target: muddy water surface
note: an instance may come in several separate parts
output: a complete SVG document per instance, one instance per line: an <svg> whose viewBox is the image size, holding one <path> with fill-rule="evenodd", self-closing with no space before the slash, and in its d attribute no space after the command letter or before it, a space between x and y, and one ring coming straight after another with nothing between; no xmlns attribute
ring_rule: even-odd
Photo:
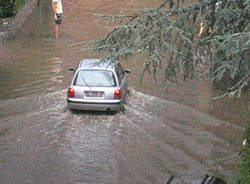
<svg viewBox="0 0 250 184"><path fill-rule="evenodd" d="M128 9L135 9L141 7L156 7L160 2L133 0L129 1L121 0L64 0L64 20L60 30L60 40L54 40L52 13L50 0L44 0L23 28L13 40L5 42L0 45L0 152L0 160L3 164L0 168L0 178L4 178L5 183L45 183L161 183L164 178L172 173L182 175L188 181L199 179L202 174L210 171L223 177L230 182L234 179L237 157L237 153L241 140L242 133L249 117L249 94L244 94L243 98L234 100L223 99L216 101L211 101L211 97L221 93L210 88L206 81L198 81L194 80L178 84L167 91L157 85L149 75L145 76L142 84L140 84L140 76L143 70L141 61L131 61L131 63L121 63L127 68L131 69L130 84L134 89L159 97L159 99L139 93L131 97L128 107L125 115L108 116L104 114L78 114L74 115L65 110L65 90L72 76L66 69L72 66L76 66L80 59L91 57L89 53L82 52L82 47L74 44L84 41L88 41L103 35L108 28L103 24L97 24L93 13L119 14ZM49 176L46 181L43 176ZM28 171L22 172L23 168ZM15 173L15 177L10 177Z"/></svg>
<svg viewBox="0 0 250 184"><path fill-rule="evenodd" d="M97 38L105 34L108 29L107 25L101 24L96 24L97 18L93 15L97 13L110 14L121 14L129 9L148 8L156 7L160 4L161 0L153 1L132 0L128 1L122 0L117 1L111 0L98 0L94 1L88 0L83 1L79 0L64 1L64 20L60 30L60 38L57 42L54 38L54 23L52 19L51 4L50 0L44 0L23 28L18 34L15 39L4 43L0 45L0 97L2 100L46 92L52 92L58 89L62 89L66 88L72 76L72 74L67 71L67 67L76 66L79 60L84 57L86 58L93 57L87 52L82 53L82 47L74 45L79 42L88 41ZM225 98L217 101L211 101L211 97L221 94L221 92L212 90L205 81L197 81L193 80L185 83L181 82L167 91L163 88L159 87L150 76L146 75L141 85L140 78L143 69L142 65L143 61L132 61L129 63L122 63L125 67L131 69L132 73L130 77L132 86L138 90L143 91L149 94L190 106L211 114L216 117L237 123L245 126L247 118L249 94L245 94L243 98L238 100L229 100Z"/></svg>
<svg viewBox="0 0 250 184"><path fill-rule="evenodd" d="M52 19L51 4L50 0L44 0L23 28L18 34L14 40L8 41L0 45L0 97L2 100L46 92L52 92L58 89L65 89L73 75L66 69L72 66L76 66L79 60L84 57L86 58L93 57L88 52L82 52L82 46L75 46L76 43L88 41L103 36L108 29L106 24L96 24L97 18L93 15L97 13L110 14L121 14L129 9L148 8L156 7L160 4L161 0L151 1L132 0L128 1L122 0L118 1L110 0L98 0L94 1L88 0L83 1L79 0L64 1L64 20L60 30L60 39L56 41L54 38L54 23ZM249 94L244 94L242 99L236 100L229 100L225 98L221 100L211 101L211 97L218 96L222 92L212 90L205 81L197 81L193 80L185 83L182 82L172 87L167 92L164 88L160 88L149 75L145 75L142 85L139 80L143 70L143 61L132 61L129 63L122 63L125 67L131 69L132 73L130 77L132 86L136 89L147 93L156 96L183 104L191 106L220 118L245 126L245 122L247 118Z"/></svg>
<svg viewBox="0 0 250 184"><path fill-rule="evenodd" d="M82 112L71 113L66 106L66 90L59 91L45 95L38 95L1 102L0 108L4 110L13 109L12 114L1 117L0 133L0 183L6 184L21 183L59 183L101 183L135 183L162 184L171 175L175 175L174 184L198 184L207 172L223 178L229 183L233 183L235 176L235 170L238 160L238 154L231 142L230 138L218 133L218 130L233 128L238 133L242 131L242 127L236 125L232 126L229 122L219 120L192 108L144 94L131 89L127 101L125 114L119 113L115 114ZM23 107L25 111L19 111Z"/></svg>

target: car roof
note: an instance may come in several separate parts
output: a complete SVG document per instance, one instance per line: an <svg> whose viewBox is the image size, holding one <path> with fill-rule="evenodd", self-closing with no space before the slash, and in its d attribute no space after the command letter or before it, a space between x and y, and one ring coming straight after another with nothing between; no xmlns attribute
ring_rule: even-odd
<svg viewBox="0 0 250 184"><path fill-rule="evenodd" d="M115 69L115 68L118 63L117 61L101 61L101 59L82 59L79 64L78 69Z"/></svg>

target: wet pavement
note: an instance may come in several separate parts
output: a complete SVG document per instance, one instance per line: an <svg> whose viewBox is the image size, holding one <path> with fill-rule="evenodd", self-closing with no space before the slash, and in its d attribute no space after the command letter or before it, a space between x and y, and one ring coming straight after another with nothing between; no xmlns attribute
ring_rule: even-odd
<svg viewBox="0 0 250 184"><path fill-rule="evenodd" d="M197 183L207 172L223 177L229 184L234 182L238 160L238 152L242 134L249 117L249 93L243 94L243 98L231 100L225 98L217 101L212 101L210 97L220 95L220 91L212 90L207 82L194 80L174 86L167 91L157 85L149 75L145 75L143 83L139 83L142 70L142 61L122 62L123 66L132 70L129 83L133 88L127 104L125 114L86 113L80 112L73 114L66 109L66 88L72 76L66 69L72 66L76 66L81 58L94 57L87 53L82 51L82 47L76 43L91 40L105 34L107 26L103 24L97 24L93 13L118 14L128 9L142 7L154 7L158 5L149 0L144 1L136 0L125 1L105 0L64 0L64 20L60 30L60 39L55 41L53 31L54 23L52 19L50 0L44 0L27 23L14 39L0 44L0 184L29 183L162 183L172 174L177 175L176 183Z"/></svg>

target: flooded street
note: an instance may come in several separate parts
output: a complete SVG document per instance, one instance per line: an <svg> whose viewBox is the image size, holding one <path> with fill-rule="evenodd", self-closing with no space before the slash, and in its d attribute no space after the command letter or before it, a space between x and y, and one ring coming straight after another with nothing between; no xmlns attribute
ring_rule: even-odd
<svg viewBox="0 0 250 184"><path fill-rule="evenodd" d="M212 173L226 179L229 183L233 182L235 176L234 169L238 160L238 155L229 137L224 136L217 131L233 128L235 132L241 132L243 127L233 126L228 122L219 120L197 110L172 102L167 101L132 90L128 99L125 114L118 113L114 115L99 113L78 112L74 114L66 109L66 90L59 91L45 95L21 98L2 102L0 108L6 110L15 106L11 114L0 117L2 134L0 141L0 172L1 184L24 183L111 183L162 183L172 174L176 175L175 183L198 183L206 173ZM17 111L23 108L23 112Z"/></svg>
<svg viewBox="0 0 250 184"><path fill-rule="evenodd" d="M79 59L92 57L88 52L82 52L82 47L76 43L92 40L105 34L107 27L103 24L96 24L95 13L112 14L120 14L128 9L135 9L141 7L154 7L161 3L153 3L149 0L94 0L64 0L64 19L60 31L59 41L54 39L54 22L52 18L51 0L42 0L40 5L23 28L15 38L0 44L0 184L27 183L33 184L42 183L47 184L120 183L150 183L162 184L172 174L177 176L173 183L192 183L197 184L205 174L209 173L219 176L229 183L234 183L239 156L238 152L242 140L241 137L249 117L249 93L243 94L243 98L230 100L225 98L213 102L210 97L217 96L222 92L212 90L206 81L198 81L194 80L174 86L167 91L157 85L149 75L145 75L144 82L140 85L140 76L143 70L142 63L135 61L129 63L123 62L122 65L132 71L129 77L131 89L131 93L127 101L125 114L119 113L115 114L80 112L72 113L67 110L66 97L66 89L72 75L67 69L78 64Z"/></svg>

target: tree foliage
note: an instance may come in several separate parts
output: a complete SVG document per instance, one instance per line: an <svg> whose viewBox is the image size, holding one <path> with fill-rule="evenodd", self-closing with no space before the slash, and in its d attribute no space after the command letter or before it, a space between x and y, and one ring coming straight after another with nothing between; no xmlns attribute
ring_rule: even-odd
<svg viewBox="0 0 250 184"><path fill-rule="evenodd" d="M249 121L245 132L244 139L244 143L241 149L241 154L240 152L241 160L239 174L239 175L237 179L236 184L249 184L250 182L250 123Z"/></svg>
<svg viewBox="0 0 250 184"><path fill-rule="evenodd" d="M157 8L153 9L143 9L136 11L132 11L126 15L99 15L102 21L108 22L112 21L112 27L105 37L93 41L89 43L88 48L102 57L103 61L118 59L126 59L140 57L144 58L145 71L149 72L155 77L160 69L165 71L165 81L176 81L177 77L181 77L185 80L195 77L200 65L206 63L208 68L206 72L213 83L222 83L226 84L226 91L225 95L240 97L242 90L249 88L249 69L250 59L249 60L250 33L249 20L250 0L203 0L184 7L179 0L164 0L162 4ZM205 26L205 32L201 39L198 35L201 21Z"/></svg>
<svg viewBox="0 0 250 184"><path fill-rule="evenodd" d="M25 4L26 0L0 0L0 18L6 18L14 16L21 7Z"/></svg>

